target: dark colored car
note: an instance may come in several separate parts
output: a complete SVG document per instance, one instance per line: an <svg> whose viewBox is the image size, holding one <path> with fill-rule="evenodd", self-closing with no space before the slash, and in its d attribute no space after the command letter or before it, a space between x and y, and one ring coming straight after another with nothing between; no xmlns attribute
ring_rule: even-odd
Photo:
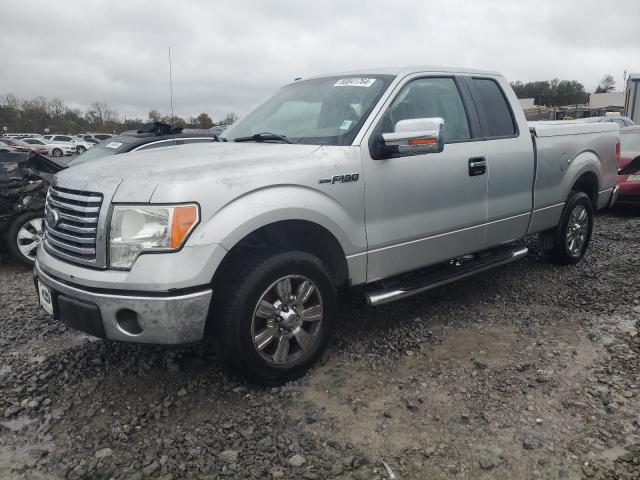
<svg viewBox="0 0 640 480"><path fill-rule="evenodd" d="M187 144L196 143L217 142L218 138L216 134L211 132L195 133L182 132L182 128L173 126L158 122L145 125L141 130L125 132L107 140L103 141L72 160L67 165L72 166L96 159L113 155L156 148Z"/></svg>
<svg viewBox="0 0 640 480"><path fill-rule="evenodd" d="M640 126L623 128L620 132L621 144L621 150L619 162L618 181L618 185L620 188L619 196L616 205L620 204L633 205L640 205Z"/></svg>
<svg viewBox="0 0 640 480"><path fill-rule="evenodd" d="M43 156L30 152L8 152L0 151L0 234L10 255L22 263L29 265L34 264L36 251L41 241L44 230L44 206L48 187L53 175L64 168L64 166Z"/></svg>

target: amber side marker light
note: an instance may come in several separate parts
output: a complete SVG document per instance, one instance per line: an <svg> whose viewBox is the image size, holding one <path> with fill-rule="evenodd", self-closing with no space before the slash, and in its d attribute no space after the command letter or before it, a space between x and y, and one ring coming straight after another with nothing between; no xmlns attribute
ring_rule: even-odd
<svg viewBox="0 0 640 480"><path fill-rule="evenodd" d="M418 138L414 139L410 139L408 142L409 145L418 145L431 144L435 144L437 143L437 139L433 138Z"/></svg>
<svg viewBox="0 0 640 480"><path fill-rule="evenodd" d="M196 205L191 204L174 207L171 225L171 240L170 244L171 248L177 248L181 245L197 222L198 220L198 209Z"/></svg>

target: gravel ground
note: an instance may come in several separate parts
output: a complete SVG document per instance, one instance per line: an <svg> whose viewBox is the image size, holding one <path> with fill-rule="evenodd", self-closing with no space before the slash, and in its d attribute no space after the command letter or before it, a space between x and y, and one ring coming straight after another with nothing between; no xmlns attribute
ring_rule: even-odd
<svg viewBox="0 0 640 480"><path fill-rule="evenodd" d="M525 260L399 303L367 309L353 293L344 299L333 346L320 364L302 380L275 389L256 388L224 374L214 360L197 348L172 350L111 343L83 336L50 319L38 308L29 271L5 260L0 270L0 479L96 478L221 478L388 479L385 461L398 479L481 478L640 478L640 289L640 212L613 212L599 216L591 248L584 262L572 267L556 267L533 250Z"/></svg>

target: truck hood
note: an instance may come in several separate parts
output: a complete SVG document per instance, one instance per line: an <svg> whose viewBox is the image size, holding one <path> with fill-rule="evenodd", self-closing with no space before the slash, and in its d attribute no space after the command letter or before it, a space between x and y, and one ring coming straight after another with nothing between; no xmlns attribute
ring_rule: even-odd
<svg viewBox="0 0 640 480"><path fill-rule="evenodd" d="M108 180L112 184L118 184L117 190L113 198L113 202L150 202L154 192L160 184L177 186L200 179L208 179L213 184L243 175L246 176L255 174L259 171L278 169L285 163L297 162L322 147L315 145L299 145L268 143L250 143L216 142L160 148L109 156L68 168L56 176L60 184L84 184L89 190L94 180Z"/></svg>

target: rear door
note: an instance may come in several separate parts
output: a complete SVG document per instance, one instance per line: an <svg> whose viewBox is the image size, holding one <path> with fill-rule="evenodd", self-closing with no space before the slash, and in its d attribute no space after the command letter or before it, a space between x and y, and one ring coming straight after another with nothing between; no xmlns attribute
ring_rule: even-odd
<svg viewBox="0 0 640 480"><path fill-rule="evenodd" d="M482 152L487 163L488 189L486 247L502 244L523 237L526 233L531 213L534 172L534 148L522 108L512 109L510 105L519 105L517 98L504 78L489 76L471 76L465 78L473 98L480 122L482 137ZM522 132L518 125L524 125Z"/></svg>

